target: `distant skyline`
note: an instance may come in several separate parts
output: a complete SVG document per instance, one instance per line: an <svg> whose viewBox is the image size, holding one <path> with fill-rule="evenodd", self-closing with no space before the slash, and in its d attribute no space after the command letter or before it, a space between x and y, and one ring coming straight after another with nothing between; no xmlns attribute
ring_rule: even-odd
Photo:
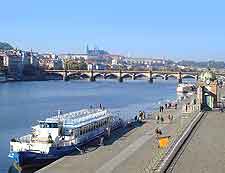
<svg viewBox="0 0 225 173"><path fill-rule="evenodd" d="M103 0L88 0L84 1L80 0L68 0L64 1L58 0L41 0L37 1L33 0L25 0L15 1L11 0L5 1L1 0L0 26L0 42L7 42L16 47L27 50L32 49L36 51L46 52L63 53L69 52L74 53L78 52L81 53L85 52L87 43L90 48L96 46L112 53L132 56L137 57L166 57L175 60L179 60L184 59L200 61L206 60L225 60L225 1L219 0L209 1L211 0L190 0L186 1L174 0L167 1L159 0L141 0L137 1L123 0L113 0L109 1Z"/></svg>

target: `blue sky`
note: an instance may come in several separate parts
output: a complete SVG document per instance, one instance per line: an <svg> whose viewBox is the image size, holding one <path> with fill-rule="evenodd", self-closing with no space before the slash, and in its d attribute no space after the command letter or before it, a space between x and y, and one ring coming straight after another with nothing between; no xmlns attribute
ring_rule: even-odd
<svg viewBox="0 0 225 173"><path fill-rule="evenodd" d="M61 52L81 52L85 50L85 46L88 42L89 47L97 46L118 54L146 57L158 56L160 57L164 56L176 60L184 59L207 60L212 59L221 60L225 60L225 1L213 0L182 0L98 0L6 0L0 0L1 7L0 16L0 41L6 41L17 47L24 49L32 49L44 52L49 51L58 53Z"/></svg>

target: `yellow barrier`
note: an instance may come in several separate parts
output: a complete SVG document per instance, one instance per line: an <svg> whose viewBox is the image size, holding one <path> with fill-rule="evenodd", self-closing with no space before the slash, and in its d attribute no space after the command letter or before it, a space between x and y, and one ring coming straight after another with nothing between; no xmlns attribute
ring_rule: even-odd
<svg viewBox="0 0 225 173"><path fill-rule="evenodd" d="M170 136L162 136L164 137L159 137L158 142L159 140L159 148L166 148L169 144L169 140Z"/></svg>

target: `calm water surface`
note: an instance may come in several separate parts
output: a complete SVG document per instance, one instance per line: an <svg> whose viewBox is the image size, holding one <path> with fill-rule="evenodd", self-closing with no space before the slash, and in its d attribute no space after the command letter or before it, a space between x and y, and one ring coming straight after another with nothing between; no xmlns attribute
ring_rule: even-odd
<svg viewBox="0 0 225 173"><path fill-rule="evenodd" d="M119 83L115 80L105 80L93 82L83 81L71 81L67 82L61 81L22 82L8 83L0 84L0 173L7 173L11 163L7 156L9 149L9 142L12 137L19 136L29 132L32 124L38 120L43 119L52 114L57 112L58 109L62 109L65 112L77 110L101 103L104 106L113 110L119 110L121 115L125 118L134 117L140 109L149 112L159 107L158 106L162 103L176 98L176 80L156 80L153 84L149 84L146 80L126 81L123 83Z"/></svg>

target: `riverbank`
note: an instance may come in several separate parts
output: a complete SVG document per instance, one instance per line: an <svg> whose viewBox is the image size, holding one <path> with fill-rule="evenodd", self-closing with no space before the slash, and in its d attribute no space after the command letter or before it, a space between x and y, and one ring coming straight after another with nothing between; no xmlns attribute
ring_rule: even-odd
<svg viewBox="0 0 225 173"><path fill-rule="evenodd" d="M57 113L57 110L60 109L65 112L75 111L102 103L104 107L112 109L116 111L119 110L121 115L125 117L134 117L141 110L148 111L152 111L159 108L159 105L166 101L176 99L176 80L157 80L154 84L150 84L143 80L127 81L123 83L119 83L115 80L98 80L92 83L87 81L71 81L67 82L61 81L27 82L18 82L8 83L0 85L0 108L2 120L0 123L0 128L1 134L0 139L1 143L0 148L1 153L0 158L0 172L7 172L12 162L7 157L9 150L9 143L10 139L30 132L32 124L39 120L45 119L45 118ZM9 128L9 123L10 125L13 128Z"/></svg>
<svg viewBox="0 0 225 173"><path fill-rule="evenodd" d="M177 136L177 131L182 129L183 126L187 124L190 120L193 114L191 113L186 114L185 120L182 116L182 108L184 104L190 102L190 98L189 98L178 104L177 109L167 109L162 113L156 112L152 113L150 117L142 123L138 124L134 124L133 126L117 130L118 131L113 132L111 137L105 141L104 146L98 147L95 145L87 146L85 153L81 155L77 154L64 157L36 172L39 173L72 173L75 169L77 173L78 172L96 172L100 173L107 172L113 172L117 173L128 172L134 173L139 172L150 171L154 168L153 166L157 163L157 159L159 151L158 144L156 140L155 129L158 127L162 129L163 135L167 135L171 136L171 139L175 139ZM159 123L155 118L156 114L164 117L165 121ZM173 115L174 119L172 121L167 118L168 114Z"/></svg>

